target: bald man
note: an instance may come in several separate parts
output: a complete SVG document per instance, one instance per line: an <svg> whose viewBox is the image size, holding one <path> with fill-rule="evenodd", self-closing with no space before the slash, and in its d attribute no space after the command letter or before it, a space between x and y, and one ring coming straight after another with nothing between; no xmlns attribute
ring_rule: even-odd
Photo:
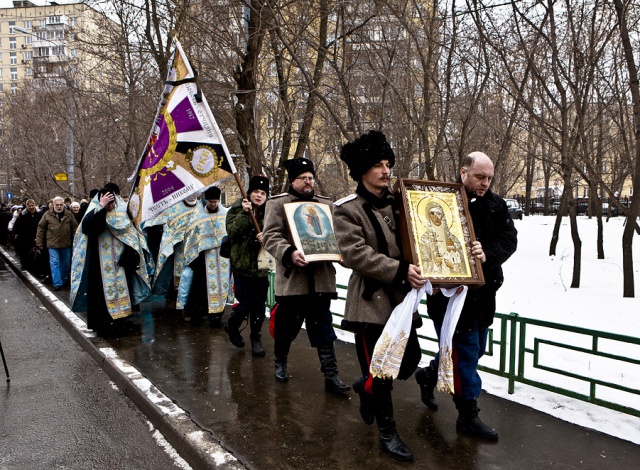
<svg viewBox="0 0 640 470"><path fill-rule="evenodd" d="M472 253L482 264L485 283L482 287L468 291L461 315L453 337L453 366L455 390L453 399L459 414L455 427L459 433L490 440L498 440L498 433L481 421L478 415L477 399L481 391L482 383L477 371L478 362L486 347L488 328L492 324L496 305L496 293L504 280L501 265L515 252L517 245L517 232L504 200L489 190L494 174L494 165L490 158L482 152L473 152L463 159L459 180L464 186L468 198L470 214L477 240L472 244ZM427 367L419 368L415 375L421 390L421 398L424 404L433 411L438 410L433 391L436 386L439 354ZM440 335L448 300L441 292L427 298L428 312L434 323L436 332Z"/></svg>

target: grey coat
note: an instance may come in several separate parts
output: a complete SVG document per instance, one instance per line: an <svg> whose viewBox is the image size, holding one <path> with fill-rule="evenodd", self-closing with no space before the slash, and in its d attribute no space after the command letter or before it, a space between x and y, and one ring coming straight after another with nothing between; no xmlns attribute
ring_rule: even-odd
<svg viewBox="0 0 640 470"><path fill-rule="evenodd" d="M333 215L335 231L344 264L353 271L349 280L345 311L345 328L350 322L379 324L385 325L394 307L403 300L410 287L406 279L409 263L402 259L402 250L396 234L398 224L394 212L395 203L392 195L388 193L385 197L387 204L376 207L361 195L354 194L336 202ZM414 313L414 320L418 319L418 313ZM384 236L382 244L380 234Z"/></svg>
<svg viewBox="0 0 640 470"><path fill-rule="evenodd" d="M271 197L266 204L263 234L263 242L265 249L276 259L276 297L310 295L312 294L337 298L335 274L335 268L331 262L313 262L303 269L292 264L291 255L296 249L287 223L284 208L285 203L304 200L291 193L284 193ZM330 205L331 201L326 197L315 195L311 200L321 203Z"/></svg>

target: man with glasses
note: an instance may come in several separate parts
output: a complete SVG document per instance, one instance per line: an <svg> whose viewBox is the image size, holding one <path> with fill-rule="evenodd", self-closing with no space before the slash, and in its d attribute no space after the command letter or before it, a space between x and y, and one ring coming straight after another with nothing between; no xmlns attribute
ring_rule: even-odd
<svg viewBox="0 0 640 470"><path fill-rule="evenodd" d="M317 262L309 263L302 252L296 248L286 220L284 204L296 201L309 201L330 205L332 201L314 193L315 171L312 161L304 158L296 158L284 162L290 184L287 192L273 197L267 202L263 235L264 248L276 259L276 300L278 304L275 316L274 347L275 379L280 382L287 382L289 378L287 367L290 347L299 332L304 321L311 346L317 348L322 370L325 377L325 391L336 394L343 394L351 389L339 378L334 343L337 338L332 325L332 315L330 309L331 299L337 299L335 270L330 262Z"/></svg>

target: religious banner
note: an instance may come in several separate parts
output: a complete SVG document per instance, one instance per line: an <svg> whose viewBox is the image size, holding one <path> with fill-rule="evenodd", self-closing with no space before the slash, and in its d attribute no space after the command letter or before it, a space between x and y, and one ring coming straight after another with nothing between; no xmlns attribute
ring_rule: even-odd
<svg viewBox="0 0 640 470"><path fill-rule="evenodd" d="M137 226L191 195L202 191L215 183L233 175L236 171L220 130L203 94L197 84L197 78L179 42L175 41L174 53L154 124L136 173L132 177L134 183L128 206L129 213Z"/></svg>

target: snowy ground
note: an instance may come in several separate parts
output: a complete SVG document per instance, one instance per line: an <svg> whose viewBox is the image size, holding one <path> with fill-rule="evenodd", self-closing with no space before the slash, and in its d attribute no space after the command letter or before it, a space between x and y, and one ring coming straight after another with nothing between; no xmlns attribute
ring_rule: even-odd
<svg viewBox="0 0 640 470"><path fill-rule="evenodd" d="M564 217L555 257L548 257L549 245L555 217L531 216L515 222L518 233L518 251L504 266L505 282L498 294L496 311L507 314L514 312L524 317L640 338L640 237L634 237L634 265L636 298L623 298L622 254L621 241L624 218L618 217L604 223L605 260L598 260L596 246L597 228L595 218L578 217L579 234L582 241L582 271L580 288L571 289L573 250L568 219ZM483 373L483 386L489 393L524 404L564 420L640 444L640 419L567 397L517 383L514 394L508 394L506 380L491 374ZM569 372L623 385L633 389L640 389L640 366L631 366L612 359L603 359L584 353L578 354L565 349L541 346L540 363ZM534 336L590 349L591 345L584 336L532 328L527 331L527 346ZM560 375L536 370L528 366L531 376L542 382L588 394L588 385ZM638 409L638 396L598 386L596 397ZM601 341L600 347L610 353L636 359L640 356L640 345ZM337 282L346 285L349 272L340 268ZM481 363L497 368L497 358L485 357ZM432 325L424 325L424 333L431 337ZM343 308L342 302L335 302L332 306L336 310Z"/></svg>

